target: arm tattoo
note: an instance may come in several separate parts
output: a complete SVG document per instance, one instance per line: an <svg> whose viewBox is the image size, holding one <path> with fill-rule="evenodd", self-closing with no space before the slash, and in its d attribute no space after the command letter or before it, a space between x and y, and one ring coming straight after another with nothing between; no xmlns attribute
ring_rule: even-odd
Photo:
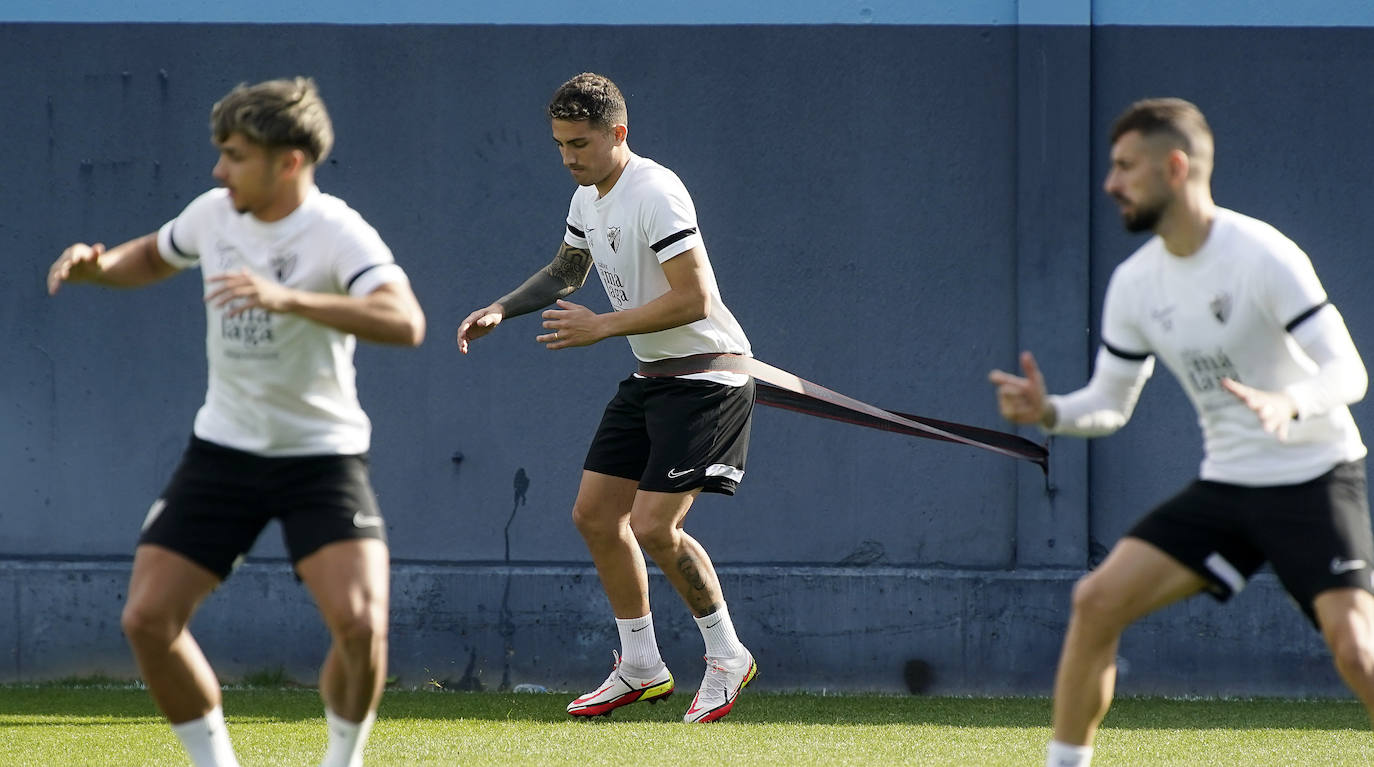
<svg viewBox="0 0 1374 767"><path fill-rule="evenodd" d="M508 318L538 310L558 299L569 295L583 285L592 265L591 253L585 249L575 248L564 243L551 263L525 281L521 286L498 300L504 309L504 316Z"/></svg>
<svg viewBox="0 0 1374 767"><path fill-rule="evenodd" d="M563 243L554 259L545 269L548 274L561 282L569 288L568 294L579 288L584 284L593 263L591 253L587 250L573 247Z"/></svg>

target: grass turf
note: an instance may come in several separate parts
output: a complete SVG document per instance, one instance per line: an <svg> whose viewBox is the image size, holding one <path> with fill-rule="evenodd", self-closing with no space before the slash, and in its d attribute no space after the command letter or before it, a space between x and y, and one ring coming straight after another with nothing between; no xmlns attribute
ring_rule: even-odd
<svg viewBox="0 0 1374 767"><path fill-rule="evenodd" d="M1042 763L1050 710L1049 700L1021 698L956 698L746 693L726 721L690 727L678 721L689 699L681 694L663 704L630 706L600 720L572 720L564 713L565 695L388 690L366 754L366 765L711 765L1036 765ZM1325 767L1374 764L1374 741L1363 708L1353 701L1177 700L1126 697L1116 702L1099 735L1094 765L1309 765ZM9 767L179 765L190 764L143 689L113 685L0 686L0 764ZM317 764L324 751L324 722L317 694L311 689L232 688L225 691L225 709L236 750L244 767Z"/></svg>

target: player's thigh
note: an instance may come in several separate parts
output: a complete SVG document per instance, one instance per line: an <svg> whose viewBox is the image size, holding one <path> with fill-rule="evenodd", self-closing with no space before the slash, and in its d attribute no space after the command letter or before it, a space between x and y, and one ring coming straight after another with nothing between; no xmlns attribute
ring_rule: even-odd
<svg viewBox="0 0 1374 767"><path fill-rule="evenodd" d="M384 625L389 585L389 560L384 521L369 479L366 455L327 455L285 459L277 466L273 503L281 523L286 546L298 576L312 593L326 621L335 632L354 626L377 628Z"/></svg>
<svg viewBox="0 0 1374 767"><path fill-rule="evenodd" d="M171 479L149 510L140 533L139 546L152 545L174 552L210 571L220 580L227 578L251 547L271 518L266 499L269 494L262 479L270 473L273 460L218 445L193 437Z"/></svg>
<svg viewBox="0 0 1374 767"><path fill-rule="evenodd" d="M1364 461L1356 461L1339 465L1323 475L1304 483L1271 488L1256 514L1256 529L1276 573L1285 588L1312 622L1319 623L1314 604L1317 597L1334 589L1355 589L1370 592L1374 575L1374 542L1366 493Z"/></svg>
<svg viewBox="0 0 1374 767"><path fill-rule="evenodd" d="M1074 611L1086 617L1095 617L1116 624L1125 625L1168 605L1197 593L1207 586L1207 580L1150 542L1129 536L1120 540L1101 564L1078 582L1074 590Z"/></svg>
<svg viewBox="0 0 1374 767"><path fill-rule="evenodd" d="M1341 646L1363 647L1366 652L1374 651L1374 595L1364 589L1344 587L1324 591L1314 599L1313 607L1317 623L1327 643L1334 651Z"/></svg>
<svg viewBox="0 0 1374 767"><path fill-rule="evenodd" d="M1254 543L1252 526L1247 517L1263 491L1198 479L1149 512L1130 529L1123 540L1136 539L1147 543L1202 580L1202 589L1218 601L1225 601L1245 587L1249 578L1265 561L1264 552Z"/></svg>
<svg viewBox="0 0 1374 767"><path fill-rule="evenodd" d="M296 564L296 571L315 601L330 631L347 633L358 630L374 633L385 631L389 598L389 552L385 542L375 537L335 541L320 547Z"/></svg>
<svg viewBox="0 0 1374 767"><path fill-rule="evenodd" d="M218 586L221 580L217 574L179 553L155 544L141 544L136 550L128 590L124 621L128 624L146 627L155 625L175 633L188 623L197 606Z"/></svg>
<svg viewBox="0 0 1374 767"><path fill-rule="evenodd" d="M645 421L644 405L646 380L630 377L621 382L615 395L605 408L601 419L586 452L583 470L602 475L637 480L643 474L651 448Z"/></svg>
<svg viewBox="0 0 1374 767"><path fill-rule="evenodd" d="M748 451L756 384L751 380L741 386L731 386L710 381L685 379L652 379L647 384L645 415L651 450L640 484L643 490L664 493L680 493L695 489L732 495L744 476Z"/></svg>
<svg viewBox="0 0 1374 767"><path fill-rule="evenodd" d="M273 511L280 521L287 550L293 564L297 566L321 548L340 541L369 540L386 541L386 525L370 482L366 455L327 455L278 459L271 496Z"/></svg>

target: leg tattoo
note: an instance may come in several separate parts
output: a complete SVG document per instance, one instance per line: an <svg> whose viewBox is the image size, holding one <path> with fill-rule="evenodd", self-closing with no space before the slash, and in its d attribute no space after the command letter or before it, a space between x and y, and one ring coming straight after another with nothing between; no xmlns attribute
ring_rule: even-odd
<svg viewBox="0 0 1374 767"><path fill-rule="evenodd" d="M698 562L690 553L684 553L678 560L678 569L690 590L686 598L694 614L700 617L714 613L720 608L720 604L714 597Z"/></svg>

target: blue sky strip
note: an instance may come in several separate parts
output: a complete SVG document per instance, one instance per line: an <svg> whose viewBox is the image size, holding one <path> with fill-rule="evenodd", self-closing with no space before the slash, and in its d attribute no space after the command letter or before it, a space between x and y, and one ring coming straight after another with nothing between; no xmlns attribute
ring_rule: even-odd
<svg viewBox="0 0 1374 767"><path fill-rule="evenodd" d="M454 0L239 0L231 3L188 0L3 0L0 4L0 22L307 23L357 24L684 25L784 24L789 25L1073 25L1335 27L1374 27L1374 3L1369 0L1041 0L693 0L601 0L595 3L568 3L563 0L512 0L505 2Z"/></svg>

